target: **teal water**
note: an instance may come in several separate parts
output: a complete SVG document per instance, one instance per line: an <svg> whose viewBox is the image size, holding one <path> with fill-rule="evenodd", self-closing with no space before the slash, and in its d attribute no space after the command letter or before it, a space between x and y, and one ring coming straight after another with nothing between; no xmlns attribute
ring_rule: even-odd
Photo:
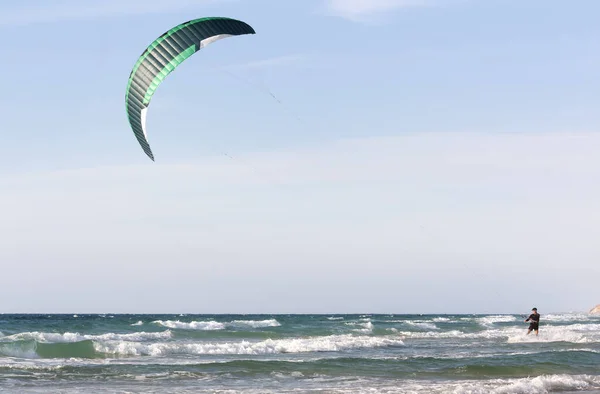
<svg viewBox="0 0 600 394"><path fill-rule="evenodd" d="M0 392L38 393L49 392L72 393L377 393L568 393L575 392L600 393L600 318L584 314L542 314L539 336L525 335L527 327L521 315L111 315L0 315Z"/></svg>

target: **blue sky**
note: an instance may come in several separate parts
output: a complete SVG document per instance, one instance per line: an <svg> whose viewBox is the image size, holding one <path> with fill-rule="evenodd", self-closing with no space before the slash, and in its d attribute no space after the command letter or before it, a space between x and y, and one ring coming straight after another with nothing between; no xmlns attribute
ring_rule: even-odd
<svg viewBox="0 0 600 394"><path fill-rule="evenodd" d="M462 0L299 0L23 1L0 5L3 87L0 126L4 140L0 147L1 264L0 312L178 312L197 313L260 312L527 313L535 304L541 312L584 311L600 302L597 281L599 273L600 127L600 31L598 2ZM147 128L156 163L145 157L126 121L124 90L133 64L148 44L173 25L203 16L229 16L249 22L258 34L217 41L186 61L158 88L149 109Z"/></svg>

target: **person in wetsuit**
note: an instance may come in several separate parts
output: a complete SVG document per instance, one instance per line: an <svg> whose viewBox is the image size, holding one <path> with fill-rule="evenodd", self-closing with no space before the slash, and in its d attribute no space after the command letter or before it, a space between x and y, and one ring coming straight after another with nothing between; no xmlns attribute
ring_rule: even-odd
<svg viewBox="0 0 600 394"><path fill-rule="evenodd" d="M530 314L528 318L524 321L526 322L530 321L530 324L528 329L527 336L533 330L535 330L536 336L538 335L539 331L539 325L540 315L537 311L537 307L532 309L532 314Z"/></svg>

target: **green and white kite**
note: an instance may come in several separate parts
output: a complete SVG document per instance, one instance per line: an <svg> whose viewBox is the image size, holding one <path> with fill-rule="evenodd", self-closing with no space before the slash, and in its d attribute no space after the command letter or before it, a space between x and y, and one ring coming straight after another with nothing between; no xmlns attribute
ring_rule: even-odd
<svg viewBox="0 0 600 394"><path fill-rule="evenodd" d="M193 20L177 25L159 37L145 50L136 63L130 75L126 91L126 109L131 127L140 145L149 158L154 161L154 157L148 142L145 123L147 110L152 97L156 89L165 78L169 74L180 64L189 57L206 46L220 39L233 36L249 34L255 34L254 29L244 22L226 17L207 17Z"/></svg>

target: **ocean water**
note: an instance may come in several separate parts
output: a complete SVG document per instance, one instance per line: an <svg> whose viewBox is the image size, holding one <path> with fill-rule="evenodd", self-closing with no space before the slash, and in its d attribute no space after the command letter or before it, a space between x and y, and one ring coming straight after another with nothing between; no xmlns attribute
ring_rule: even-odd
<svg viewBox="0 0 600 394"><path fill-rule="evenodd" d="M520 315L112 315L0 315L0 392L19 393L357 393L600 393L600 317L573 313L542 315L539 336L525 334L528 326Z"/></svg>

